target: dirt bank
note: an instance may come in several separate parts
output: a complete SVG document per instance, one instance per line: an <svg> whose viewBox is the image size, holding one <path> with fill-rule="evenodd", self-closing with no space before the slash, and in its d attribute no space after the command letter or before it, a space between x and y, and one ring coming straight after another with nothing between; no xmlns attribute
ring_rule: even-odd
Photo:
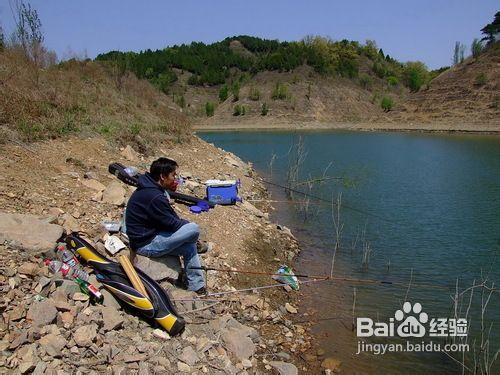
<svg viewBox="0 0 500 375"><path fill-rule="evenodd" d="M292 131L299 130L345 130L368 131L406 131L429 132L455 132L472 133L495 134L500 134L500 121L491 123L479 124L445 122L441 123L380 123L376 122L370 123L337 123L315 122L297 122L269 120L249 119L248 121L228 122L229 123L221 122L199 125L194 126L195 131L213 131L256 130L288 130Z"/></svg>

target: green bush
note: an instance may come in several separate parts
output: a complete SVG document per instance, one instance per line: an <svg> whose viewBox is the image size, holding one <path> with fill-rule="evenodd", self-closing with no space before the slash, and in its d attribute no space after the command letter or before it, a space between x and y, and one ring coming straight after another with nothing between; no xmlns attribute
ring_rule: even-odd
<svg viewBox="0 0 500 375"><path fill-rule="evenodd" d="M483 46L481 42L481 41L476 38L475 38L472 43L471 46L471 52L473 57L476 58L481 54L483 50Z"/></svg>
<svg viewBox="0 0 500 375"><path fill-rule="evenodd" d="M140 132L142 127L141 124L137 123L132 123L130 126L130 133L133 135L139 135Z"/></svg>
<svg viewBox="0 0 500 375"><path fill-rule="evenodd" d="M388 78L387 76L387 82L389 86L397 86L399 83L399 81L397 77L393 76L389 76Z"/></svg>
<svg viewBox="0 0 500 375"><path fill-rule="evenodd" d="M210 117L214 115L214 112L215 108L214 103L210 102L206 102L205 107L205 112L207 117Z"/></svg>
<svg viewBox="0 0 500 375"><path fill-rule="evenodd" d="M481 73L477 75L475 79L475 84L478 86L484 86L487 82L487 77L485 73Z"/></svg>
<svg viewBox="0 0 500 375"><path fill-rule="evenodd" d="M273 100L284 100L288 98L289 97L288 88L285 84L280 84L282 83L277 82L271 96Z"/></svg>
<svg viewBox="0 0 500 375"><path fill-rule="evenodd" d="M269 110L268 106L266 102L264 102L261 107L261 114L262 116L266 116L268 114Z"/></svg>
<svg viewBox="0 0 500 375"><path fill-rule="evenodd" d="M372 69L375 74L380 78L384 78L387 74L387 72L384 64L380 62L375 62L373 65Z"/></svg>
<svg viewBox="0 0 500 375"><path fill-rule="evenodd" d="M359 78L359 82L361 86L365 89L369 89L371 88L373 83L373 79L368 75L366 74L362 74Z"/></svg>
<svg viewBox="0 0 500 375"><path fill-rule="evenodd" d="M219 100L220 102L224 102L228 97L228 89L227 85L223 85L219 90Z"/></svg>
<svg viewBox="0 0 500 375"><path fill-rule="evenodd" d="M234 106L233 112L233 116L237 116L244 115L244 106L238 104Z"/></svg>
<svg viewBox="0 0 500 375"><path fill-rule="evenodd" d="M420 89L420 87L428 82L430 76L427 68L424 63L418 62L409 62L405 64L404 71L404 75L406 84L410 89L411 91L416 92Z"/></svg>
<svg viewBox="0 0 500 375"><path fill-rule="evenodd" d="M260 98L260 92L257 88L253 87L250 89L249 98L250 100L254 101L258 101Z"/></svg>
<svg viewBox="0 0 500 375"><path fill-rule="evenodd" d="M389 112L392 108L393 106L393 102L392 98L385 96L384 96L381 101L381 107L385 112Z"/></svg>
<svg viewBox="0 0 500 375"><path fill-rule="evenodd" d="M180 95L175 96L174 94L175 99L175 103L180 107L185 109L186 103L184 95Z"/></svg>
<svg viewBox="0 0 500 375"><path fill-rule="evenodd" d="M233 96L233 102L235 102L239 100L239 96L240 86L239 82L234 82L231 87L231 92Z"/></svg>

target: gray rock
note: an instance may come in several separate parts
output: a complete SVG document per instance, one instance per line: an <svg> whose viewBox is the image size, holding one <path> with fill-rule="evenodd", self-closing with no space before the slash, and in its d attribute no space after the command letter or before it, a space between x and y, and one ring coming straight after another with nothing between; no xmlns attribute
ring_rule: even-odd
<svg viewBox="0 0 500 375"><path fill-rule="evenodd" d="M134 162L139 161L139 154L129 145L128 145L121 151L121 155L125 157L128 160Z"/></svg>
<svg viewBox="0 0 500 375"><path fill-rule="evenodd" d="M155 280L159 281L167 279L171 279L175 280L178 278L181 271L181 267L180 260L178 256L166 256L159 258L150 258L138 255L137 255L135 259L134 265L151 277Z"/></svg>
<svg viewBox="0 0 500 375"><path fill-rule="evenodd" d="M191 346L188 346L183 349L182 353L179 357L178 359L183 362L191 366L195 365L199 360L198 354L197 354Z"/></svg>
<svg viewBox="0 0 500 375"><path fill-rule="evenodd" d="M183 372L189 372L191 371L191 367L187 364L179 361L177 364L178 371Z"/></svg>
<svg viewBox="0 0 500 375"><path fill-rule="evenodd" d="M240 331L232 329L228 329L222 333L221 337L224 342L227 349L239 360L247 359L255 353L255 345L251 339L247 336L243 335Z"/></svg>
<svg viewBox="0 0 500 375"><path fill-rule="evenodd" d="M65 213L60 220L60 222L64 228L68 233L72 232L76 232L80 230L80 228L79 224L75 218L71 215L67 213Z"/></svg>
<svg viewBox="0 0 500 375"><path fill-rule="evenodd" d="M96 179L85 179L81 181L83 185L89 188L98 192L102 192L103 191L107 188L106 187Z"/></svg>
<svg viewBox="0 0 500 375"><path fill-rule="evenodd" d="M89 324L91 325L86 325L78 328L73 334L73 338L76 344L81 347L86 347L91 346L97 334L97 326L94 324Z"/></svg>
<svg viewBox="0 0 500 375"><path fill-rule="evenodd" d="M104 323L103 327L105 331L115 330L116 329L122 326L122 325L124 321L123 317L119 311L113 307L102 307L102 310L101 308Z"/></svg>
<svg viewBox="0 0 500 375"><path fill-rule="evenodd" d="M298 375L298 371L297 367L293 364L280 361L272 361L268 363L277 371L279 375Z"/></svg>
<svg viewBox="0 0 500 375"><path fill-rule="evenodd" d="M7 243L14 247L23 249L31 253L36 254L52 250L63 233L63 229L60 225L46 223L44 220L36 216L27 214L22 214L0 213L0 243Z"/></svg>
<svg viewBox="0 0 500 375"><path fill-rule="evenodd" d="M102 197L102 202L112 204L118 206L122 206L125 202L125 190L122 183L118 181L114 181L109 184L103 192Z"/></svg>
<svg viewBox="0 0 500 375"><path fill-rule="evenodd" d="M231 154L224 156L224 161L228 164L245 170L248 169L249 166L239 158L236 156L232 154Z"/></svg>
<svg viewBox="0 0 500 375"><path fill-rule="evenodd" d="M244 201L240 203L237 204L241 207L250 213L254 215L259 218L265 217L268 216L268 215L264 213L260 210L250 203L246 201Z"/></svg>
<svg viewBox="0 0 500 375"><path fill-rule="evenodd" d="M32 375L44 375L47 367L47 364L44 362L40 361L38 363L33 371Z"/></svg>
<svg viewBox="0 0 500 375"><path fill-rule="evenodd" d="M27 314L27 319L31 321L33 326L44 326L52 323L56 320L57 314L57 309L53 301L49 299L38 302L33 302L30 307Z"/></svg>
<svg viewBox="0 0 500 375"><path fill-rule="evenodd" d="M62 355L62 349L66 346L67 342L61 335L56 335L51 333L42 337L39 341L40 344L47 353L51 356L59 359Z"/></svg>

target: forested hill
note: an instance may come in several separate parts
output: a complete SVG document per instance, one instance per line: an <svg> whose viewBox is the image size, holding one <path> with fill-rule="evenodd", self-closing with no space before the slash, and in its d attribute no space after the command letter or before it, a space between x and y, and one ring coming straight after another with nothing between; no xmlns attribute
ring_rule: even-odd
<svg viewBox="0 0 500 375"><path fill-rule="evenodd" d="M195 42L188 45L175 46L156 51L148 50L138 52L121 52L115 51L98 55L96 61L113 61L123 70L131 70L140 78L146 78L166 92L171 84L178 79L175 68L192 73L187 84L200 86L207 85L212 86L226 83L242 73L254 74L266 71L289 72L303 65L308 65L320 74L354 78L359 77L366 59L372 63L372 72L380 78L385 78L390 84L395 85L401 82L412 90L417 90L432 77L423 63L416 62L403 64L395 60L378 48L374 41L367 41L365 45L349 40L335 41L320 37L307 37L297 42L282 42L247 36L236 36L211 44Z"/></svg>
<svg viewBox="0 0 500 375"><path fill-rule="evenodd" d="M347 40L337 41L321 37L307 37L300 41L284 42L243 35L227 38L222 41L210 44L195 42L154 51L128 52L114 51L97 56L96 60L113 68L117 76L125 76L129 70L140 78L148 80L161 91L183 112L191 117L197 125L240 124L250 126L257 123L265 125L304 123L346 124L359 123L405 123L492 124L498 122L499 100L497 93L499 48L494 36L496 29L487 33L486 42L475 40L471 49L474 56L466 57L463 45L457 45L453 66L430 71L423 62L400 62L388 55L373 40L362 43ZM456 82L460 82L460 91L456 90Z"/></svg>

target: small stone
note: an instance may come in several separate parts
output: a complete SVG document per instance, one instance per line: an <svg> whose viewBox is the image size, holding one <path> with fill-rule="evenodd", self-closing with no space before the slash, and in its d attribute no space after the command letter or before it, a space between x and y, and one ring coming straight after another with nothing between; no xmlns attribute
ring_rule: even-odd
<svg viewBox="0 0 500 375"><path fill-rule="evenodd" d="M191 371L191 367L187 364L183 362L179 361L177 363L178 371L183 372L189 372Z"/></svg>
<svg viewBox="0 0 500 375"><path fill-rule="evenodd" d="M134 355L129 355L124 357L123 360L126 363L139 362L143 361L147 359L147 355L145 354L138 354Z"/></svg>
<svg viewBox="0 0 500 375"><path fill-rule="evenodd" d="M109 331L114 330L122 326L124 320L120 312L114 308L112 307L104 307L101 309L104 323L103 327L105 331Z"/></svg>
<svg viewBox="0 0 500 375"><path fill-rule="evenodd" d="M243 360L242 360L241 364L242 364L244 368L250 368L252 367L252 363L249 359L245 359Z"/></svg>
<svg viewBox="0 0 500 375"><path fill-rule="evenodd" d="M163 340L168 340L170 339L170 335L165 331L160 329L155 329L152 334L156 337Z"/></svg>
<svg viewBox="0 0 500 375"><path fill-rule="evenodd" d="M111 307L117 310L121 310L121 306L120 304L114 296L106 289L100 289L101 293L103 296L103 306L107 307Z"/></svg>
<svg viewBox="0 0 500 375"><path fill-rule="evenodd" d="M81 181L82 184L87 187L98 192L100 192L104 191L106 187L96 179L85 179Z"/></svg>
<svg viewBox="0 0 500 375"><path fill-rule="evenodd" d="M74 318L73 314L70 312L65 312L61 313L61 319L64 326L68 326L69 327L73 324Z"/></svg>
<svg viewBox="0 0 500 375"><path fill-rule="evenodd" d="M191 366L195 365L199 360L199 358L197 354L191 346L188 346L183 349L182 353L179 357L179 360Z"/></svg>
<svg viewBox="0 0 500 375"><path fill-rule="evenodd" d="M61 300L54 300L54 302L55 306L58 311L69 311L73 308L72 307L67 301Z"/></svg>
<svg viewBox="0 0 500 375"><path fill-rule="evenodd" d="M286 303L285 306L286 311L290 312L288 313L296 314L298 311L295 307L288 303Z"/></svg>
<svg viewBox="0 0 500 375"><path fill-rule="evenodd" d="M334 372L336 372L340 371L341 361L337 359L332 357L328 357L323 360L321 364L321 367L328 369Z"/></svg>
<svg viewBox="0 0 500 375"><path fill-rule="evenodd" d="M73 334L73 338L76 344L81 347L86 347L91 346L97 335L97 327L94 323L90 325L86 325L78 328Z"/></svg>
<svg viewBox="0 0 500 375"><path fill-rule="evenodd" d="M17 358L18 356L20 362L18 368L21 374L27 373L33 370L36 366L39 361L39 359L36 353L36 344L32 344L30 345L24 346L20 349L19 349L17 353Z"/></svg>
<svg viewBox="0 0 500 375"><path fill-rule="evenodd" d="M20 305L14 307L14 309L9 312L9 320L12 321L16 321L21 319L25 317L26 315L26 309L25 305L21 303Z"/></svg>
<svg viewBox="0 0 500 375"><path fill-rule="evenodd" d="M280 361L272 361L268 363L277 371L279 375L298 375L298 371L297 367L293 364Z"/></svg>
<svg viewBox="0 0 500 375"><path fill-rule="evenodd" d="M68 233L81 231L80 230L80 226L79 224L73 216L67 213L62 216L60 222L64 228Z"/></svg>
<svg viewBox="0 0 500 375"><path fill-rule="evenodd" d="M66 340L62 336L53 334L49 334L42 337L39 341L40 344L44 349L47 353L49 355L56 358L60 358L62 355L62 350L66 345Z"/></svg>
<svg viewBox="0 0 500 375"><path fill-rule="evenodd" d="M78 301L85 302L89 300L89 296L85 294L80 292L75 292L72 298L74 301Z"/></svg>
<svg viewBox="0 0 500 375"><path fill-rule="evenodd" d="M43 375L46 373L47 365L45 362L41 361L39 362L38 362L34 370L33 369L32 375Z"/></svg>
<svg viewBox="0 0 500 375"><path fill-rule="evenodd" d="M96 172L91 171L87 171L86 173L85 171L84 178L87 179L92 179L97 180L98 178L98 176Z"/></svg>
<svg viewBox="0 0 500 375"><path fill-rule="evenodd" d="M24 263L18 268L18 272L21 274L32 276L36 276L38 273L40 269L37 264L29 262L25 263Z"/></svg>
<svg viewBox="0 0 500 375"><path fill-rule="evenodd" d="M124 150L121 151L121 155L130 161L135 162L139 161L139 154L129 145L127 145Z"/></svg>

